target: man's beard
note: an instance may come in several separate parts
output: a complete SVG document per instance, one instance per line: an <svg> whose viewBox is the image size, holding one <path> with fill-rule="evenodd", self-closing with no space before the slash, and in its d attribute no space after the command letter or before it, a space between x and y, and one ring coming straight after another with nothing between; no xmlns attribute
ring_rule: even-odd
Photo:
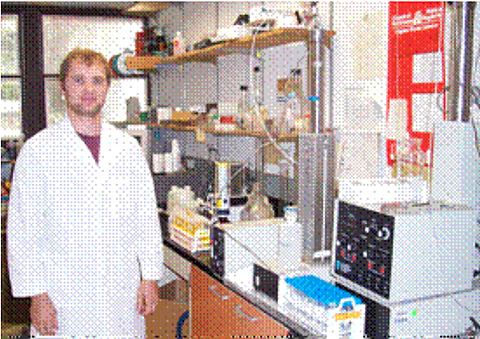
<svg viewBox="0 0 480 339"><path fill-rule="evenodd" d="M92 110L85 110L82 106L81 104L71 104L67 103L67 107L72 110L75 114L79 116L86 117L95 118L101 111L103 107L104 103L100 103Z"/></svg>

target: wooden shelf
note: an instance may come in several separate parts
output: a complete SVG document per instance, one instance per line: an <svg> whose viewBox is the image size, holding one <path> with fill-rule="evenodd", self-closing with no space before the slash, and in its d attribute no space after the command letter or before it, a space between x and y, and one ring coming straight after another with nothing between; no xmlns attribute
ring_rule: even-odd
<svg viewBox="0 0 480 339"><path fill-rule="evenodd" d="M241 130L227 131L217 130L210 128L203 128L204 132L217 136L225 135L238 136L249 136L259 138L267 138L267 135L263 132L258 132ZM198 126L184 126L173 123L167 122L157 124L149 124L148 127L161 127L181 132L194 132ZM298 131L293 133L283 133L276 137L278 141L291 141L295 140L298 136Z"/></svg>
<svg viewBox="0 0 480 339"><path fill-rule="evenodd" d="M156 56L130 57L126 57L126 65L128 69L141 70L151 70L155 69L157 65L182 64L192 62L204 62L215 63L218 57L236 53L249 53L253 42L253 35L230 40L223 43L211 46L206 48L185 53L180 55L164 58ZM257 34L255 38L255 49L263 49L307 40L309 35L309 30L302 28L281 28Z"/></svg>
<svg viewBox="0 0 480 339"><path fill-rule="evenodd" d="M158 123L132 122L110 122L118 127L126 127L126 125L144 125L148 127L161 127L169 129L180 132L195 132L198 127L197 125L184 125L169 121ZM224 135L241 136L248 136L260 138L267 138L267 135L263 132L259 132L240 130L226 131L218 130L210 128L203 128L203 132L218 136ZM277 141L291 141L295 140L298 136L299 132L295 132L291 133L283 133L276 137Z"/></svg>

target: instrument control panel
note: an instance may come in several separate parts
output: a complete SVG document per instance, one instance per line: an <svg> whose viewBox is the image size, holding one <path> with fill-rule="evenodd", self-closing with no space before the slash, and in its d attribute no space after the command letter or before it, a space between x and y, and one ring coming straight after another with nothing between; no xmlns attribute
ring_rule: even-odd
<svg viewBox="0 0 480 339"><path fill-rule="evenodd" d="M337 236L335 247L335 273L348 279L385 298L389 299L393 251L394 217L362 208L340 200L338 208Z"/></svg>

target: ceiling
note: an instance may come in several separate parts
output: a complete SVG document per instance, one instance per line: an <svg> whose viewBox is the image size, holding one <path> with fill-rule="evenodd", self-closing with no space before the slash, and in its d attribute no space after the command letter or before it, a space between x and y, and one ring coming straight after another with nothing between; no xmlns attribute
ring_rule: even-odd
<svg viewBox="0 0 480 339"><path fill-rule="evenodd" d="M152 14L167 8L173 3L169 2L153 2L149 1L143 2L110 2L78 1L66 1L62 2L58 1L36 1L32 2L22 2L26 5L42 6L61 7L66 9L71 8L99 9L114 10L118 10L123 12L126 14Z"/></svg>
<svg viewBox="0 0 480 339"><path fill-rule="evenodd" d="M71 1L60 2L50 1L40 1L36 2L25 2L25 4L35 5L40 6L51 6L64 7L97 8L105 8L114 9L125 10L129 8L135 4L135 2L93 2Z"/></svg>

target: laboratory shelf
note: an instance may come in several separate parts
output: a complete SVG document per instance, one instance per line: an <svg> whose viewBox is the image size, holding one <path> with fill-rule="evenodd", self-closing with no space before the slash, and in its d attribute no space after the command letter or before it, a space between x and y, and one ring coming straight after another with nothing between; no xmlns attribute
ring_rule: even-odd
<svg viewBox="0 0 480 339"><path fill-rule="evenodd" d="M160 127L170 129L177 132L194 132L200 127L195 124L186 125L188 124L180 123L180 124L172 120L167 120L159 123L135 122L130 122L126 121L122 122L112 122L110 123L118 127L123 128L129 125L143 125L151 128ZM249 136L259 138L268 138L265 132L259 132L240 130L226 131L218 130L211 128L202 128L203 132L217 136ZM294 141L298 138L299 132L294 132L292 133L282 133L276 137L276 141Z"/></svg>
<svg viewBox="0 0 480 339"><path fill-rule="evenodd" d="M203 132L217 136L249 136L259 138L267 138L266 133L262 132L258 132L242 130L236 130L230 131L218 130L211 128L202 128ZM149 127L161 127L173 130L179 132L194 132L200 127L197 125L193 125L187 126L166 121L166 122L155 124L148 124ZM295 132L291 133L283 133L277 136L276 139L278 141L295 141L298 136L299 132Z"/></svg>
<svg viewBox="0 0 480 339"><path fill-rule="evenodd" d="M134 56L126 58L126 65L128 69L143 70L154 70L158 65L181 64L192 62L200 62L215 63L218 57L236 53L249 53L254 41L256 49L262 49L298 42L303 42L308 40L309 34L309 30L304 28L280 28L265 32L259 33L255 36L248 36L230 40L202 49L164 58L157 56Z"/></svg>

